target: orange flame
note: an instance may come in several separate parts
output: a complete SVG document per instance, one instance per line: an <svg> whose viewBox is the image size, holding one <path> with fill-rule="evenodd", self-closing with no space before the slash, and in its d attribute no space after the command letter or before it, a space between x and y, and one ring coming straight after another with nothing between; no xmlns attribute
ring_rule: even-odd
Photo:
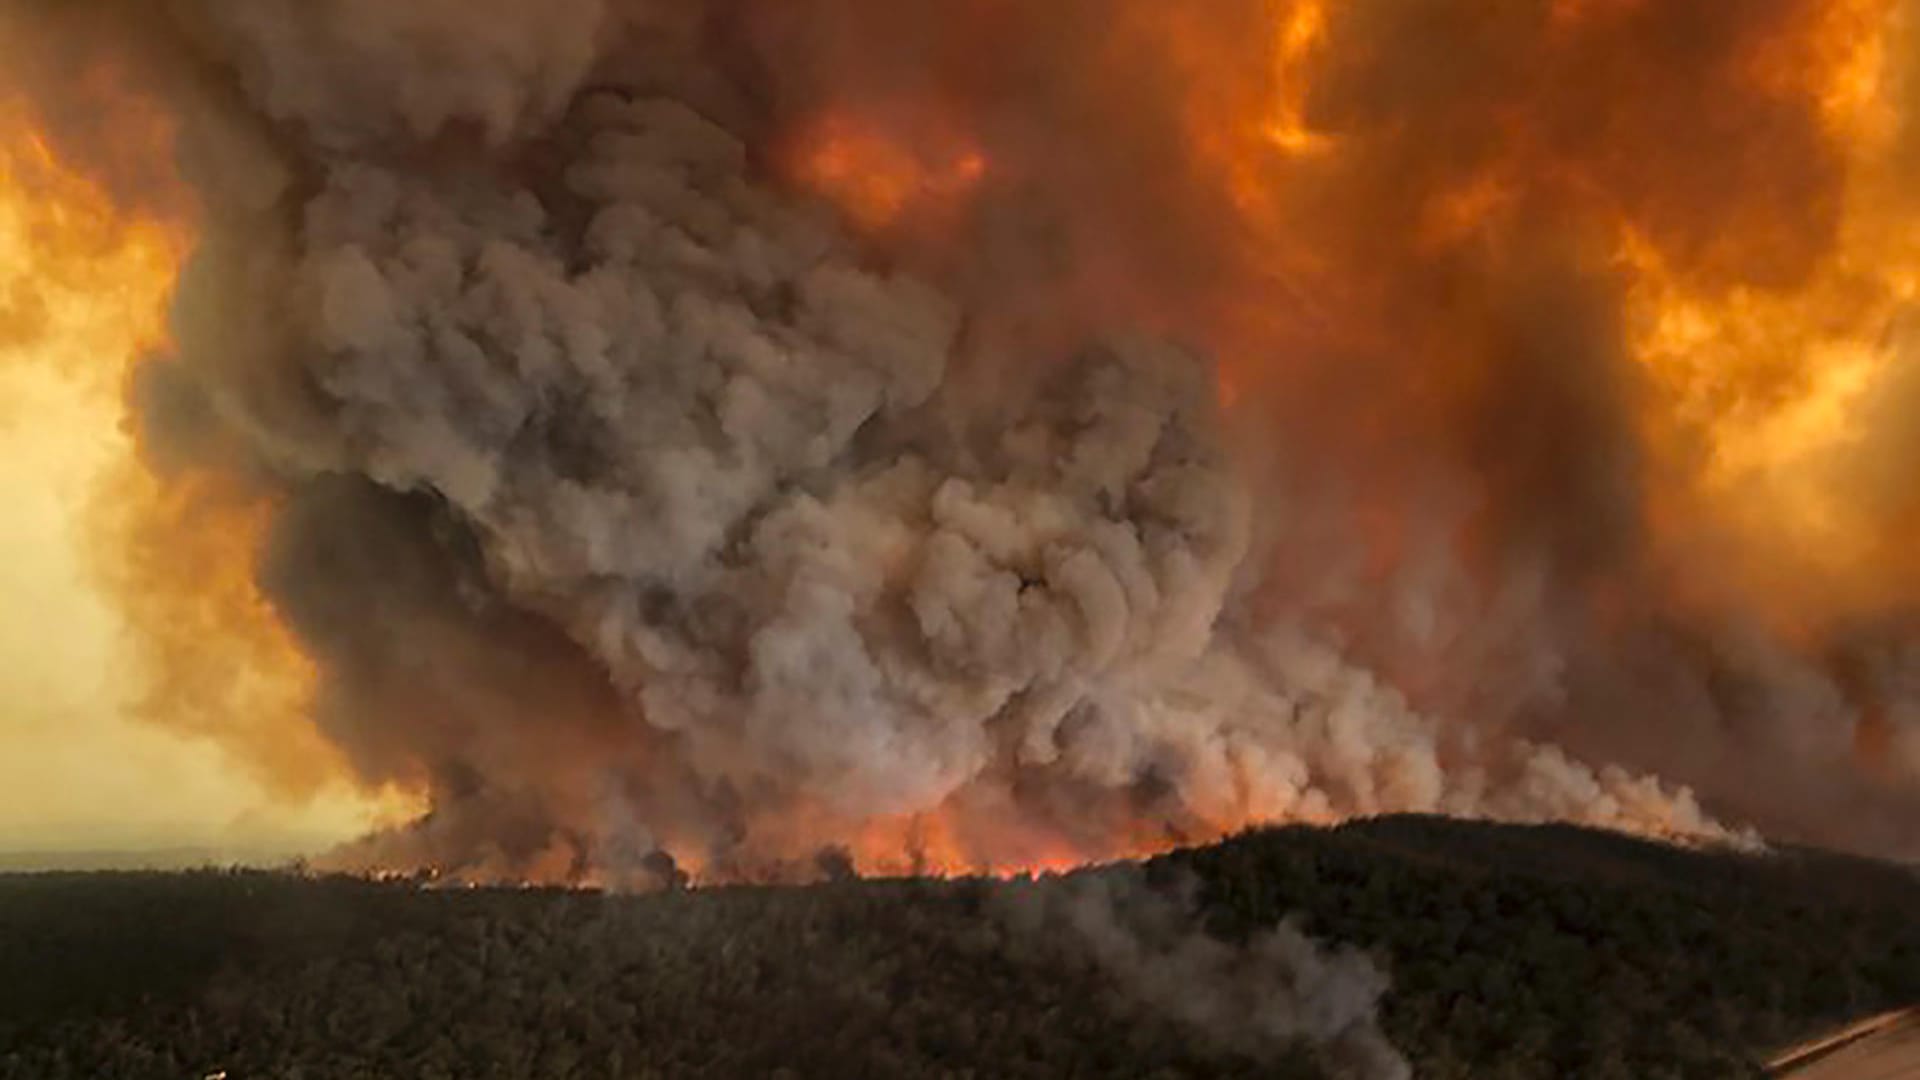
<svg viewBox="0 0 1920 1080"><path fill-rule="evenodd" d="M853 869L865 877L1006 877L1064 872L1099 861L1149 857L1230 831L1238 822L1182 836L1139 817L1113 821L1111 831L1077 837L1008 806L983 805L963 795L929 811L868 820L843 820L817 807L792 807L776 821L755 822L756 842L783 853L793 865L804 867L825 844L841 843ZM703 863L682 861L697 883L712 877Z"/></svg>

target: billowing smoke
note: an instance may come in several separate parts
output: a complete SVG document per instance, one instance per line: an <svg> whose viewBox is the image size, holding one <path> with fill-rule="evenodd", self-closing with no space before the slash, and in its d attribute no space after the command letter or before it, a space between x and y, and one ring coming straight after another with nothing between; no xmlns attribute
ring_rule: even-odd
<svg viewBox="0 0 1920 1080"><path fill-rule="evenodd" d="M995 899L1003 918L1031 949L1060 949L1090 959L1129 1006L1175 1021L1219 1049L1266 1061L1304 1046L1320 1057L1331 1075L1359 1080L1410 1080L1412 1069L1380 1029L1377 1009L1390 981L1368 956L1350 948L1323 949L1290 922L1255 933L1238 946L1216 939L1197 927L1191 904L1181 900L1196 885L1190 878L1169 890L1153 888L1130 866L1041 883L1012 883Z"/></svg>
<svg viewBox="0 0 1920 1080"><path fill-rule="evenodd" d="M267 515L256 579L317 670L309 717L362 783L425 790L431 814L339 857L487 877L651 881L672 864L712 878L796 875L833 847L873 870L1051 865L1199 840L1252 823L1405 811L1578 821L1679 837L1727 838L1723 821L1880 851L1913 850L1920 778L1905 555L1883 538L1910 515L1902 406L1871 417L1875 491L1860 560L1887 589L1839 612L1705 495L1715 401L1739 417L1807 383L1790 370L1730 368L1713 390L1652 365L1650 305L1672 294L1753 306L1822 276L1854 194L1830 85L1783 72L1851 70L1815 0L1690 4L1548 0L1468 16L1446 3L990 3L295 0L234 4L24 6L14 27L112 65L174 116L199 239L176 298L176 349L145 363L130 391L156 476L217 476ZM58 144L120 176L56 78L28 79Z"/></svg>

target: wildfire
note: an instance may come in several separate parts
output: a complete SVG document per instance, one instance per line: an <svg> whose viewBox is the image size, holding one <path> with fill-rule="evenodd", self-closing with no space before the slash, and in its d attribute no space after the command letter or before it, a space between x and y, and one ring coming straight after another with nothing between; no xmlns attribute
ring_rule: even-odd
<svg viewBox="0 0 1920 1080"><path fill-rule="evenodd" d="M286 330L250 365L168 355L170 297L198 230L184 183L128 182L126 162L172 162L174 126L100 70L77 73L122 146L103 148L0 95L0 278L0 408L56 386L67 411L34 444L92 493L75 520L95 577L145 651L145 716L236 750L280 791L312 795L346 771L314 717L320 674L253 578L287 484L249 471L263 457L444 498L433 510L475 559L471 584L626 696L695 669L687 716L724 728L734 696L760 709L768 613L649 558L606 559L647 495L627 455L674 456L658 481L678 494L753 478L675 561L755 566L798 537L748 543L788 495L814 497L833 521L909 455L929 480L1054 486L1053 446L1106 438L1102 385L1081 418L1046 397L998 455L996 373L1135 330L1215 357L1222 424L1173 387L1142 386L1136 432L1077 456L1056 511L995 512L994 533L1032 525L1045 559L978 543L997 591L968 586L995 621L1059 600L1059 658L1000 680L998 651L955 656L931 629L934 586L889 571L835 594L856 639L912 645L874 665L887 732L854 759L860 779L898 766L930 731L912 703L956 701L951 721L985 725L906 796L800 806L841 776L763 737L758 719L709 749L664 707L565 744L564 725L478 715L470 762L401 720L464 704L396 695L385 748L333 733L367 772L389 751L455 795L509 793L556 826L542 854L499 853L512 872L572 881L610 849L601 817L632 813L692 880L730 880L838 850L863 874L1018 874L1154 853L1265 822L1428 805L1478 812L1482 745L1560 717L1535 699L1566 696L1568 772L1613 749L1579 724L1578 673L1488 653L1524 638L1562 667L1595 626L1695 630L1767 615L1820 679L1824 624L1916 593L1920 382L1909 346L1920 282L1904 0L1414 2L1085 0L932 4L899 19L880 0L825 0L817 5L735 5L683 44L667 26L629 28L707 76L755 75L715 113L778 139L707 163L644 113L547 120L601 63L582 34L564 63L446 65L389 111L385 87L413 87L418 52L467 56L464 28L422 19L393 50L356 53L382 26L340 12L343 57L284 83L269 59L306 36L243 20L153 64L197 78L237 65L204 102L208 160L253 143L291 182L217 221L191 308L213 319L267 263ZM1160 702L1193 657L1245 660L1263 692L1295 677L1257 654L1293 623L1339 646L1314 662L1379 692L1326 723L1338 769L1297 758L1212 766L1241 727L1200 728L1199 704L1103 730L1056 723L1047 698ZM925 345L927 379L982 375L886 396L874 418L799 396L815 363ZM888 258L750 212L766 203L705 196L765 160ZM574 415L630 363L674 438L623 440ZM647 295L725 381L645 381L673 347L633 345L642 318L617 301ZM168 453L163 409L123 409L127 384L163 373L212 414L191 453ZM1199 507L1150 524L1126 458L1149 437ZM1319 739L1292 698L1243 725L1250 746ZM680 224L687 248L671 269L608 255L648 228ZM832 688L796 669L809 752L835 736ZM867 270L933 286L951 310L848 286ZM947 512L885 490L908 552ZM1124 600L1098 601L1080 561L1132 566L1136 540L1156 570L1113 574ZM790 451L717 451L784 426L819 462L789 475ZM1282 762L1353 787L1292 799ZM921 439L909 428L952 402L984 411ZM1891 720L1867 717L1863 756L1886 756ZM660 735L660 772L616 760ZM393 62L368 91L325 83ZM606 812L585 791L605 773L622 797ZM650 636L687 627L691 662ZM1127 648L1076 649L1124 622ZM491 609L457 634L496 644ZM1661 833L1664 791L1633 814ZM690 791L622 801L687 774ZM295 425L265 403L312 400ZM617 178L579 183L606 150ZM328 669L345 702L361 672ZM698 333L746 335L700 352Z"/></svg>
<svg viewBox="0 0 1920 1080"><path fill-rule="evenodd" d="M849 847L854 865L864 876L1015 876L1023 874L1063 873L1096 860L1147 857L1172 848L1174 843L1129 842L1120 847L1111 846L1107 837L1096 847L1076 845L1066 837L1012 821L988 826L975 817L949 807L931 812L869 823L860 829Z"/></svg>
<svg viewBox="0 0 1920 1080"><path fill-rule="evenodd" d="M1087 99L1110 92L1119 110L1142 108L1124 90L1150 85L1185 141L1143 188L1172 229L1193 233L1216 274L1183 311L1159 266L1140 272L1154 284L1101 305L1208 345L1219 358L1218 401L1229 409L1295 408L1329 366L1376 364L1364 386L1374 428L1328 437L1415 445L1474 426L1473 396L1506 376L1486 355L1508 321L1532 317L1513 295L1544 263L1575 275L1600 311L1589 339L1624 356L1628 437L1637 439L1650 563L1677 580L1674 604L1702 595L1771 617L1776 629L1806 630L1920 586L1912 548L1920 507L1898 462L1913 456L1910 415L1920 402L1910 342L1920 287L1920 213L1909 188L1913 154L1903 58L1913 29L1899 0L1848 0L1702 8L1698 25L1655 0L1565 0L1507 6L1424 52L1402 56L1442 5L1348 5L1308 0L1202 6L1115 3L1091 62L1116 68L1066 76ZM923 111L968 128L967 102L942 99L940 85L969 75L962 67L929 79L928 100L837 101L816 125L799 178L869 229L903 229L968 197L982 176L981 159L1020 177L1058 165L1067 185L1102 169L989 142L961 157L894 135L882 116ZM953 807L867 828L851 850L862 869L973 871L1074 865L1090 855L1056 836L1002 862L979 857L976 811ZM1362 472L1357 517L1383 506L1382 523L1357 522L1361 536L1396 536L1405 493ZM1106 852L1149 853L1166 839L1128 836L1090 845ZM1086 198L1064 213L1097 213L1114 195L1076 187ZM1136 144L1119 135L1112 163L1135 164ZM1022 852L1019 839L995 835L990 851Z"/></svg>

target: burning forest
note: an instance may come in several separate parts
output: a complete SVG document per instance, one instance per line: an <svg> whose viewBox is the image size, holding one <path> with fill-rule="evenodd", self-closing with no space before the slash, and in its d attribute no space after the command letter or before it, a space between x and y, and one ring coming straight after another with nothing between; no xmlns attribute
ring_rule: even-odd
<svg viewBox="0 0 1920 1080"><path fill-rule="evenodd" d="M417 814L326 857L340 867L608 886L807 879L843 863L866 874L1045 870L1162 851L1267 823L1323 823L1396 812L1592 825L1687 842L1806 841L1879 855L1920 856L1920 427L1920 208L1914 200L1916 13L1905 0L1513 0L1052 0L567 0L12 2L0 9L0 251L0 341L7 364L109 385L130 450L87 503L88 562L146 648L148 719L219 743L290 801L336 779L412 802Z"/></svg>

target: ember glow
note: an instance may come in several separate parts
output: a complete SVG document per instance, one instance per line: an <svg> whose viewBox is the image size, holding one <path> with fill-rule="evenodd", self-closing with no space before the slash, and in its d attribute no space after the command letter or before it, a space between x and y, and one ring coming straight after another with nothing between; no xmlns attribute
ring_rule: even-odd
<svg viewBox="0 0 1920 1080"><path fill-rule="evenodd" d="M800 181L824 194L862 229L879 230L966 199L987 173L987 163L979 153L959 145L940 145L944 140L893 138L878 128L865 127L842 117L828 116L800 142L795 170Z"/></svg>
<svg viewBox="0 0 1920 1080"><path fill-rule="evenodd" d="M1920 276L1905 0L1534 0L1469 11L1449 0L746 1L663 13L626 0L492 1L472 11L182 2L180 18L90 3L31 27L45 39L154 73L140 98L180 140L88 141L71 85L30 83L44 126L12 159L43 162L61 140L102 183L116 224L192 204L194 221L123 241L150 312L176 289L176 341L137 319L107 351L139 446L85 530L110 594L154 659L153 717L218 742L292 799L347 777L366 791L419 791L430 811L335 853L339 864L474 880L646 883L804 878L846 861L866 873L1015 872L1147 853L1261 824L1410 811L1594 824L1688 841L1741 841L1748 829L1875 852L1920 851L1920 566L1912 559L1920 376L1909 334ZM152 199L120 179L156 169L185 197Z"/></svg>

